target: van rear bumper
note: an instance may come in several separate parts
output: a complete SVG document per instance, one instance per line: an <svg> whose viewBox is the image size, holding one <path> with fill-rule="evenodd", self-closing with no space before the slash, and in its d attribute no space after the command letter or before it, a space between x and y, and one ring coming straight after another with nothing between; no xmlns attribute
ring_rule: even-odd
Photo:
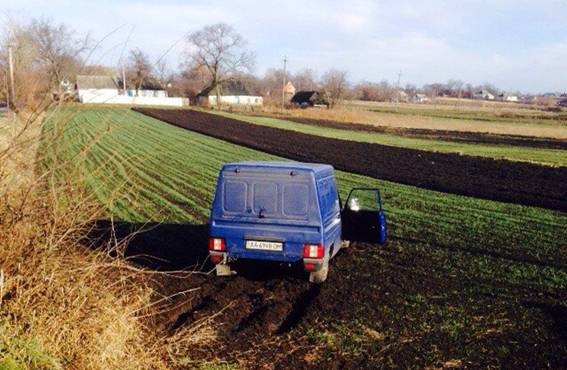
<svg viewBox="0 0 567 370"><path fill-rule="evenodd" d="M304 258L303 261L305 270L310 272L317 271L321 270L323 266L323 259Z"/></svg>

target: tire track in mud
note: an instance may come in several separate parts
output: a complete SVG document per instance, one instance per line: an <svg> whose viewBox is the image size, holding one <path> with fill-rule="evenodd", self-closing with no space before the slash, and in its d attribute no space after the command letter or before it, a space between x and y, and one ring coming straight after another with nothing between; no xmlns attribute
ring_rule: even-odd
<svg viewBox="0 0 567 370"><path fill-rule="evenodd" d="M312 162L330 163L337 169L371 177L443 192L563 211L567 211L567 167L556 168L528 163L443 153L428 152L413 149L392 147L378 144L358 142L328 138L251 124L236 120L202 112L186 110L150 109L137 108L136 111L183 128L230 142L294 160Z"/></svg>
<svg viewBox="0 0 567 370"><path fill-rule="evenodd" d="M157 318L163 325L171 336L183 327L213 316L222 311L221 315L215 319L215 328L219 337L227 339L227 350L239 350L255 338L278 337L287 333L299 324L310 306L318 296L320 287L309 283L303 273L288 267L279 267L280 271L274 273L273 266L260 266L262 278L246 275L246 268L241 269L242 275L226 278L218 278L214 276L199 278L200 283L193 281L190 285L200 287L189 303L181 304L185 297L179 297L178 302L174 299L168 302L168 307L178 307ZM169 281L162 294L170 294L187 289L188 280L181 279L176 281Z"/></svg>

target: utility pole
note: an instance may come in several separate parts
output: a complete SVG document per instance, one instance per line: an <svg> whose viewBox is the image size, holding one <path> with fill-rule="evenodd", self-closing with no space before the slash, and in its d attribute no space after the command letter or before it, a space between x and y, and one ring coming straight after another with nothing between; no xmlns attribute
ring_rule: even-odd
<svg viewBox="0 0 567 370"><path fill-rule="evenodd" d="M10 86L10 93L7 95L10 95L11 101L15 108L15 97L14 76L14 69L13 65L12 44L8 44L8 56L9 66Z"/></svg>
<svg viewBox="0 0 567 370"><path fill-rule="evenodd" d="M5 85L7 109L10 109L10 87L8 81L8 75L7 72L4 76L4 83Z"/></svg>
<svg viewBox="0 0 567 370"><path fill-rule="evenodd" d="M286 71L287 61L288 61L286 56L284 56L283 63L283 69L282 88L282 95L281 108L283 112L285 101L285 95L286 77Z"/></svg>
<svg viewBox="0 0 567 370"><path fill-rule="evenodd" d="M126 79L124 63L123 62L121 63L122 67L122 80L123 94L126 95L127 95L126 88Z"/></svg>
<svg viewBox="0 0 567 370"><path fill-rule="evenodd" d="M402 73L403 72L399 71L398 74L396 93L396 103L399 103L401 95L401 90L400 86Z"/></svg>

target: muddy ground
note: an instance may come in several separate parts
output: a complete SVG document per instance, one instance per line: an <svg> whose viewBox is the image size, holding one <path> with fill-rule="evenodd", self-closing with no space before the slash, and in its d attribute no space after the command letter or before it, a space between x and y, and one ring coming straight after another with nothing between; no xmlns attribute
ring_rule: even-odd
<svg viewBox="0 0 567 370"><path fill-rule="evenodd" d="M238 275L228 278L197 274L156 277L156 298L177 294L164 302L162 314L151 318L149 325L169 336L195 326L204 325L214 333L215 339L198 341L186 349L191 364L207 361L235 364L248 368L300 369L305 368L351 369L448 367L562 368L567 362L567 310L563 304L567 298L566 290L555 290L534 285L525 286L471 277L436 261L427 250L413 248L414 242L393 237L386 246L358 243L342 251L332 260L329 278L322 286L310 285L305 274L296 266L291 268L268 265L240 266ZM206 225L173 225L153 224L143 226L143 232L130 239L127 256L145 255L135 261L151 269L167 270L182 267L206 272L212 267L206 260ZM121 239L143 225L117 223L113 234L109 233L110 222L100 221L95 226L89 240L102 243L110 237ZM198 289L183 295L178 293L193 288Z"/></svg>
<svg viewBox="0 0 567 370"><path fill-rule="evenodd" d="M537 148L560 149L567 149L567 140L516 135L510 135L487 133L469 132L413 128L395 127L356 123L288 116L268 115L261 115L268 117L282 119L299 123L331 128L359 131L383 133L416 138L430 139L468 143L491 144L520 146Z"/></svg>
<svg viewBox="0 0 567 370"><path fill-rule="evenodd" d="M567 167L554 168L534 164L446 153L440 153L328 138L257 125L202 112L187 110L137 108L136 111L175 125L230 142L299 161L328 163L340 170L443 192L558 210L567 211Z"/></svg>

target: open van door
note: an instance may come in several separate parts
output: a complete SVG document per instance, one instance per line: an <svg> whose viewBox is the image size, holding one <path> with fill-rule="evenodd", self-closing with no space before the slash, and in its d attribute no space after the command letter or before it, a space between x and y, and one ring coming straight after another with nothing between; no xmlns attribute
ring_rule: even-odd
<svg viewBox="0 0 567 370"><path fill-rule="evenodd" d="M382 208L380 192L378 188L353 188L350 192L345 204L341 212L342 224L342 239L345 240L384 244L386 241L386 218Z"/></svg>

